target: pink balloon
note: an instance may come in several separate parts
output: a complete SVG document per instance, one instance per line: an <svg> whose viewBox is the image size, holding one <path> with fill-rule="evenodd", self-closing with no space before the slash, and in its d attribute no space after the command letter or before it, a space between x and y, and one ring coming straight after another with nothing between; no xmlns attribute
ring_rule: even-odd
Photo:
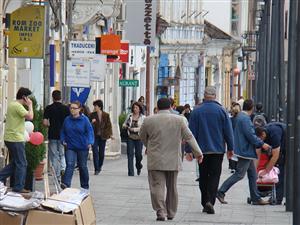
<svg viewBox="0 0 300 225"><path fill-rule="evenodd" d="M43 143L44 139L44 137L42 133L38 132L34 132L30 134L30 138L29 142L34 145L39 145Z"/></svg>

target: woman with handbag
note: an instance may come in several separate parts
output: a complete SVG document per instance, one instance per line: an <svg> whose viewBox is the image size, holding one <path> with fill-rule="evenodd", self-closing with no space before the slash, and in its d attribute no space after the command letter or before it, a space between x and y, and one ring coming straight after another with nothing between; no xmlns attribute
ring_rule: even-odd
<svg viewBox="0 0 300 225"><path fill-rule="evenodd" d="M134 158L135 155L136 164L135 164L137 171L137 175L140 175L142 167L143 167L142 162L141 164L143 158L142 155L142 151L143 145L140 139L139 134L140 129L142 124L145 117L142 113L143 111L142 107L138 102L134 102L136 103L133 103L131 108L131 112L127 117L123 125L123 128L127 129L128 136L127 143L127 147L128 169L128 176L134 176L134 168L133 164Z"/></svg>

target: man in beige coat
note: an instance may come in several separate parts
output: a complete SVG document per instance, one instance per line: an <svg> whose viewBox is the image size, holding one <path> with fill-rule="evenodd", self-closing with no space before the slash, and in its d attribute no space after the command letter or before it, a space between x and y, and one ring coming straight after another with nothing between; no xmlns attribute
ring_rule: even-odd
<svg viewBox="0 0 300 225"><path fill-rule="evenodd" d="M148 177L151 199L153 208L156 212L158 221L164 221L166 216L170 221L174 218L177 211L178 202L177 179L178 171L182 170L181 149L181 144L182 140L187 141L191 147L195 158L201 163L203 155L194 137L188 127L186 118L184 117L170 113L170 100L166 98L158 99L157 106L159 111L158 114L145 118L144 122L140 130L140 137L147 149L147 159ZM167 195L165 199L165 186L167 189ZM191 158L191 154L187 157Z"/></svg>

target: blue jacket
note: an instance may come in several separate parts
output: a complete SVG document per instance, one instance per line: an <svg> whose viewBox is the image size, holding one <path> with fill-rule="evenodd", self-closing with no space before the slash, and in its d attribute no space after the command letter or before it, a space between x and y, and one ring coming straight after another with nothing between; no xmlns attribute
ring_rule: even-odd
<svg viewBox="0 0 300 225"><path fill-rule="evenodd" d="M221 154L225 153L225 143L226 141L229 150L233 150L233 132L231 122L229 117L227 113L223 107L219 103L215 101L204 101L201 105L192 112L190 117L189 126L199 145L203 153L206 154L214 153Z"/></svg>
<svg viewBox="0 0 300 225"><path fill-rule="evenodd" d="M239 157L249 159L257 159L256 148L261 148L264 143L263 141L256 136L253 123L252 124L250 116L247 113L242 111L237 115L236 119L236 123L234 133L234 153Z"/></svg>
<svg viewBox="0 0 300 225"><path fill-rule="evenodd" d="M79 117L75 118L74 119L71 115L67 117L64 121L60 136L61 142L65 142L67 144L67 148L71 150L76 150L87 151L88 149L88 145L94 143L94 132L91 124L89 120L85 115L81 114Z"/></svg>

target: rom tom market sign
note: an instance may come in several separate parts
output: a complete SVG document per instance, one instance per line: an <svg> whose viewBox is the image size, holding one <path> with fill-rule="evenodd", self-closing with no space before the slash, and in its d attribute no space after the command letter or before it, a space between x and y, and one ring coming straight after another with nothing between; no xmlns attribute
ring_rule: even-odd
<svg viewBox="0 0 300 225"><path fill-rule="evenodd" d="M13 12L10 16L9 41L9 57L14 58L19 58L17 57L26 58L43 58L44 54L44 40L45 18L45 10L44 6L35 6L31 5L31 6L22 7Z"/></svg>
<svg viewBox="0 0 300 225"><path fill-rule="evenodd" d="M71 58L90 58L94 57L95 53L96 45L95 41L70 41L69 46L69 54Z"/></svg>
<svg viewBox="0 0 300 225"><path fill-rule="evenodd" d="M123 79L125 80L119 80L119 87L138 87L139 85L139 80L127 80Z"/></svg>

